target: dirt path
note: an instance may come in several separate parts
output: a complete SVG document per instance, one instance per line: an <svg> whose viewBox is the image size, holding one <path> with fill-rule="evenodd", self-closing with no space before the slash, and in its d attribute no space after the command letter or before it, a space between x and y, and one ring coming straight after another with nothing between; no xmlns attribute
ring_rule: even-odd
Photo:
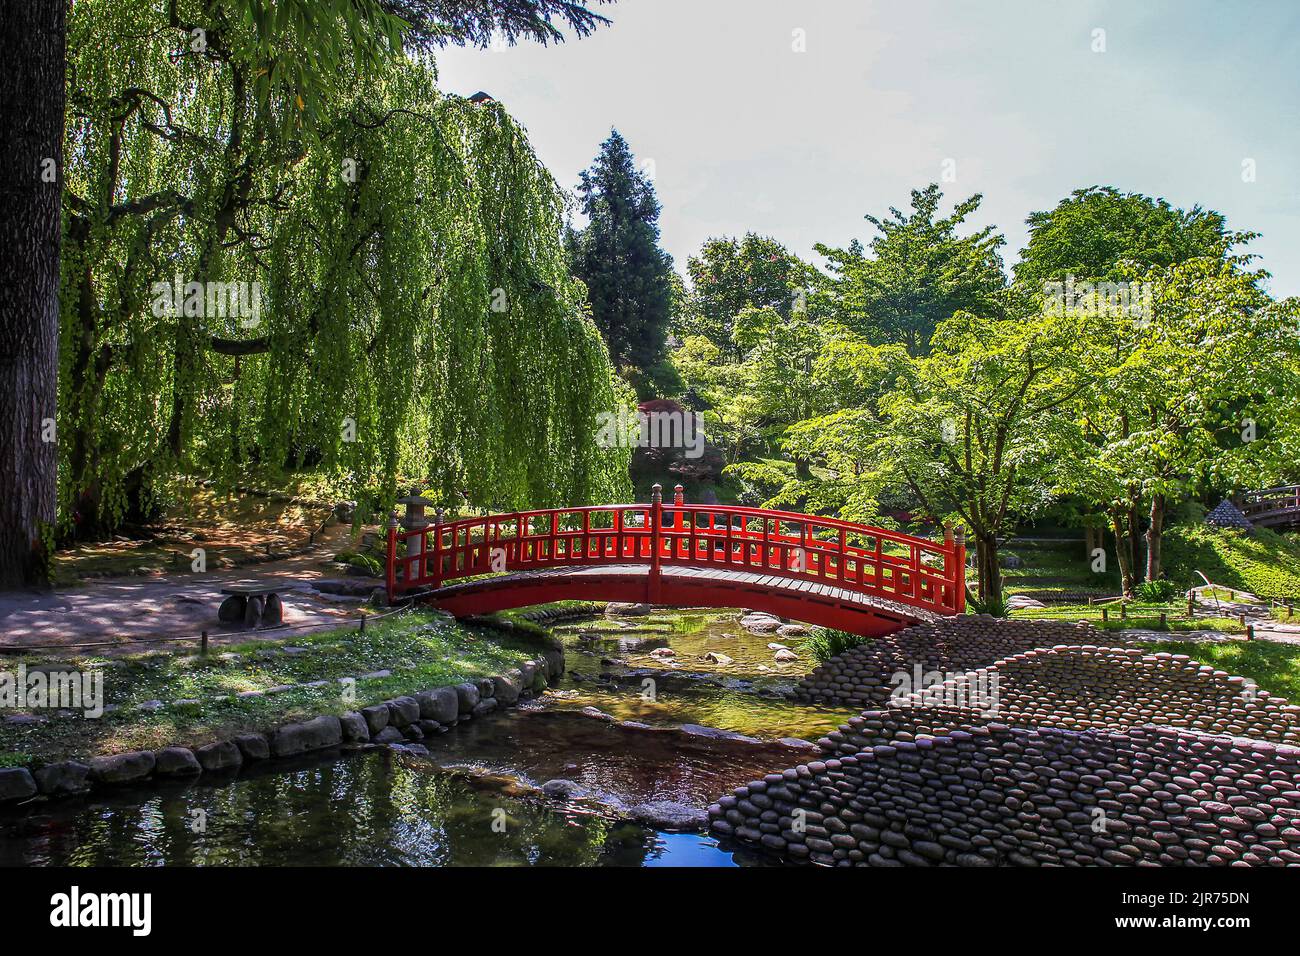
<svg viewBox="0 0 1300 956"><path fill-rule="evenodd" d="M338 575L321 567L338 548L337 542L326 540L308 552L291 558L236 569L198 574L188 572L104 579L80 586L45 592L0 592L0 650L52 645L61 648L79 644L106 642L119 646L83 648L81 652L97 654L195 646L187 643L131 644L127 641L152 638L198 636L205 628L213 645L245 640L286 638L326 626L336 626L358 616L358 602L331 599L312 588L310 582ZM233 582L283 582L284 626L253 631L217 622L217 611L222 599L220 587Z"/></svg>

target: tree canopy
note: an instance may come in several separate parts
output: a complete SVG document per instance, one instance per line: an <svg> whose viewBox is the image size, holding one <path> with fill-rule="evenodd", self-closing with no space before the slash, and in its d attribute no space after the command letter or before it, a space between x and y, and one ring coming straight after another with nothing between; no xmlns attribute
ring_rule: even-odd
<svg viewBox="0 0 1300 956"><path fill-rule="evenodd" d="M60 400L61 495L65 532L102 533L142 504L155 479L180 470L222 476L309 466L324 468L359 488L378 486L391 501L398 476L416 477L448 504L558 504L616 497L625 484L626 452L595 446L595 411L614 404L609 361L563 255L563 195L504 108L441 94L431 60L379 55L392 40L389 14L424 13L423 43L479 42L494 9L522 33L532 17L580 10L573 4L345 3L270 7L255 0L142 10L126 0L79 3L69 23L70 77ZM317 61L322 42L336 57L314 73L292 64ZM445 30L433 30L433 17L460 12Z"/></svg>

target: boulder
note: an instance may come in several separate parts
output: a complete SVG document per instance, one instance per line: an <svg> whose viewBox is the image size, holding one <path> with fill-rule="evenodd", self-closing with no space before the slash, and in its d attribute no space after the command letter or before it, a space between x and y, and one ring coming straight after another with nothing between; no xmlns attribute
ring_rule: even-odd
<svg viewBox="0 0 1300 956"><path fill-rule="evenodd" d="M631 814L636 821L659 830L674 831L685 831L702 830L708 826L708 812L703 809L672 801L663 800L644 803L633 808Z"/></svg>
<svg viewBox="0 0 1300 956"><path fill-rule="evenodd" d="M456 688L452 686L446 686L424 691L414 695L419 704L421 718L447 724L455 721L459 713L459 698Z"/></svg>
<svg viewBox="0 0 1300 956"><path fill-rule="evenodd" d="M340 725L343 741L347 743L364 743L370 739L370 733L368 725L363 715L357 712L348 712L340 717Z"/></svg>
<svg viewBox="0 0 1300 956"><path fill-rule="evenodd" d="M777 628L777 635L788 638L806 636L808 631L805 626L798 624L784 624Z"/></svg>
<svg viewBox="0 0 1300 956"><path fill-rule="evenodd" d="M305 722L284 725L276 729L270 737L270 752L277 757L289 756L339 745L342 741L341 723L336 716L322 716Z"/></svg>
<svg viewBox="0 0 1300 956"><path fill-rule="evenodd" d="M776 632L782 623L779 618L763 613L754 613L742 617L740 621L741 626L752 633L759 634L766 634Z"/></svg>
<svg viewBox="0 0 1300 956"><path fill-rule="evenodd" d="M650 651L649 656L653 656L662 659L672 658L676 656L676 652L670 648L666 647L660 647Z"/></svg>
<svg viewBox="0 0 1300 956"><path fill-rule="evenodd" d="M237 736L234 741L245 760L260 760L267 759L270 755L270 750L267 738L260 734L247 734Z"/></svg>
<svg viewBox="0 0 1300 956"><path fill-rule="evenodd" d="M155 764L155 755L148 751L143 751L96 757L90 760L90 776L97 782L108 784L128 783L145 778L153 771Z"/></svg>
<svg viewBox="0 0 1300 956"><path fill-rule="evenodd" d="M421 717L421 705L415 698L408 696L402 696L386 702L390 712L389 724L403 730Z"/></svg>
<svg viewBox="0 0 1300 956"><path fill-rule="evenodd" d="M408 753L417 756L429 756L429 751L423 744L417 743L388 743L389 749L399 752Z"/></svg>
<svg viewBox="0 0 1300 956"><path fill-rule="evenodd" d="M796 653L788 649L783 649L775 651L774 660L780 663L786 663L798 661L799 657Z"/></svg>
<svg viewBox="0 0 1300 956"><path fill-rule="evenodd" d="M405 738L402 732L394 727L388 726L381 730L371 738L371 742L377 744L390 744L403 742Z"/></svg>
<svg viewBox="0 0 1300 956"><path fill-rule="evenodd" d="M388 726L390 719L390 710L386 704L379 704L364 708L360 712L367 725L369 733L372 737Z"/></svg>
<svg viewBox="0 0 1300 956"><path fill-rule="evenodd" d="M704 655L704 660L710 663L724 666L733 663L733 659L727 655L717 652L710 652Z"/></svg>
<svg viewBox="0 0 1300 956"><path fill-rule="evenodd" d="M209 772L216 772L238 768L243 764L243 756L237 743L233 741L221 741L195 749L195 755L202 769Z"/></svg>
<svg viewBox="0 0 1300 956"><path fill-rule="evenodd" d="M218 620L223 623L238 623L243 621L246 608L246 598L241 595L230 595L223 600L218 610Z"/></svg>
<svg viewBox="0 0 1300 956"><path fill-rule="evenodd" d="M479 692L480 700L488 698L493 696L494 688L492 677L476 678L473 683L474 683Z"/></svg>
<svg viewBox="0 0 1300 956"><path fill-rule="evenodd" d="M190 749L181 747L169 747L154 752L155 762L154 771L156 775L165 777L194 775L202 772L202 768L194 753Z"/></svg>
<svg viewBox="0 0 1300 956"><path fill-rule="evenodd" d="M551 779L542 784L541 789L546 796L555 799L571 799L584 795L586 791L579 785L573 781L565 779Z"/></svg>
<svg viewBox="0 0 1300 956"><path fill-rule="evenodd" d="M480 700L471 712L472 716L479 717L492 712L497 709L498 703L496 699L491 697L487 697Z"/></svg>
<svg viewBox="0 0 1300 956"><path fill-rule="evenodd" d="M713 739L750 743L759 743L757 739L734 732L695 724L683 724L680 728L681 732L688 735Z"/></svg>
<svg viewBox="0 0 1300 956"><path fill-rule="evenodd" d="M467 682L457 685L453 688L457 695L459 714L469 714L480 701L480 693L474 684Z"/></svg>
<svg viewBox="0 0 1300 956"><path fill-rule="evenodd" d="M47 765L36 771L34 775L35 781L41 793L50 796L58 796L79 793L88 787L89 764L71 760Z"/></svg>
<svg viewBox="0 0 1300 956"><path fill-rule="evenodd" d="M37 794L38 790L37 784L29 770L20 767L0 769L0 802L25 799Z"/></svg>
<svg viewBox="0 0 1300 956"><path fill-rule="evenodd" d="M493 696L501 706L509 706L516 703L523 688L522 676L517 669L492 678L493 688Z"/></svg>
<svg viewBox="0 0 1300 956"><path fill-rule="evenodd" d="M563 648L553 648L543 652L542 656L546 665L545 671L548 681L554 681L563 675L565 668L565 661Z"/></svg>

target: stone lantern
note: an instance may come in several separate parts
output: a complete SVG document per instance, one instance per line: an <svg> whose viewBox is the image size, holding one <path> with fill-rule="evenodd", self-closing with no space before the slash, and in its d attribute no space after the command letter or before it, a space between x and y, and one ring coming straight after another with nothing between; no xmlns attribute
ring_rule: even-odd
<svg viewBox="0 0 1300 956"><path fill-rule="evenodd" d="M403 528L407 531L421 531L430 525L425 512L426 507L436 507L436 502L418 495L414 494L398 499L396 503L404 506L405 512L401 522ZM421 561L410 562L407 566L414 569L411 573L412 577L421 578L427 576L428 570L423 559L426 548L426 534L419 534L408 538L407 558L421 556ZM441 508L436 511L435 526L441 523Z"/></svg>

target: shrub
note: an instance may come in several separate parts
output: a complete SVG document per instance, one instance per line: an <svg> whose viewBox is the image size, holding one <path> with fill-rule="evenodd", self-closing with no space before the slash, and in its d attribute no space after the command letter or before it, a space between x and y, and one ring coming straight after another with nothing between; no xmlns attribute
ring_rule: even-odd
<svg viewBox="0 0 1300 956"><path fill-rule="evenodd" d="M989 598L983 600L967 587L967 611L971 614L986 614L996 618L1009 618L1010 610L1008 606L1008 596L1004 593L1000 599Z"/></svg>
<svg viewBox="0 0 1300 956"><path fill-rule="evenodd" d="M817 628L812 630L803 642L805 648L820 663L824 663L830 659L840 655L851 649L869 642L871 638L866 636L829 628Z"/></svg>
<svg viewBox="0 0 1300 956"><path fill-rule="evenodd" d="M1135 590L1136 596L1145 601L1153 603L1162 603L1171 601L1178 592L1176 587L1172 581L1165 579L1159 579L1152 581L1144 581L1136 585Z"/></svg>

